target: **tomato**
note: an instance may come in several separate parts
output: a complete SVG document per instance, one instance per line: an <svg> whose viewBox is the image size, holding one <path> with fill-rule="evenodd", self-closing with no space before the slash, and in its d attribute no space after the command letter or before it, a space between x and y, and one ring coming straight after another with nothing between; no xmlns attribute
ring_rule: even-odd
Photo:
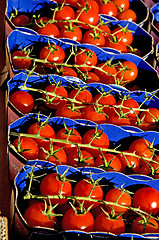
<svg viewBox="0 0 159 240"><path fill-rule="evenodd" d="M99 77L101 82L105 84L112 84L116 83L115 76L116 78L117 71L114 65L113 64L105 63L100 63L98 64L96 69L94 69L94 73Z"/></svg>
<svg viewBox="0 0 159 240"><path fill-rule="evenodd" d="M93 103L96 103L100 105L107 105L109 106L105 106L103 109L103 110L107 115L107 110L109 110L109 107L115 105L116 105L116 100L114 96L112 94L108 93L100 93L95 96L93 101L95 102Z"/></svg>
<svg viewBox="0 0 159 240"><path fill-rule="evenodd" d="M44 160L50 162L51 162L57 165L66 165L67 163L67 156L64 150L58 146L54 145L53 145L49 148L41 149L39 153L38 159Z"/></svg>
<svg viewBox="0 0 159 240"><path fill-rule="evenodd" d="M154 179L158 179L159 177L159 163L157 159L157 163L155 162L151 162L151 161L148 163L144 163L140 168L138 172L138 174L149 175L153 177ZM156 161L155 157L152 159Z"/></svg>
<svg viewBox="0 0 159 240"><path fill-rule="evenodd" d="M130 5L130 4L129 0L112 0L113 3L121 10L125 10L129 9Z"/></svg>
<svg viewBox="0 0 159 240"><path fill-rule="evenodd" d="M53 14L53 20L56 20L55 24L56 24L58 28L62 28L62 26L67 25L68 25L68 21L71 20L75 19L75 12L71 6L63 5L59 8L60 9L55 10Z"/></svg>
<svg viewBox="0 0 159 240"><path fill-rule="evenodd" d="M93 9L95 12L96 10L98 14L99 12L99 6L97 2L93 0L89 0L85 1L86 0L79 0L78 3L78 7L76 8L81 9L85 7L87 7Z"/></svg>
<svg viewBox="0 0 159 240"><path fill-rule="evenodd" d="M109 146L109 141L108 137L103 131L96 129L91 129L84 133L82 140L82 143L85 144L90 144L90 146L93 146L99 148L105 148L105 152L106 150ZM101 153L100 150L87 147L84 147L85 150L91 153L93 157L99 157L97 156Z"/></svg>
<svg viewBox="0 0 159 240"><path fill-rule="evenodd" d="M41 137L45 138L46 139L34 138L34 141L36 141L39 147L43 147L43 148L51 146L50 145L50 140L47 138L53 138L53 139L55 138L55 134L54 130L51 125L48 124L50 123L40 122L42 123L38 122L34 122L36 123L31 124L28 129L27 132L29 134L34 134Z"/></svg>
<svg viewBox="0 0 159 240"><path fill-rule="evenodd" d="M121 52L122 53L127 53L127 46L122 41L117 39L118 38L113 38L110 36L107 40L105 46L106 47L115 49Z"/></svg>
<svg viewBox="0 0 159 240"><path fill-rule="evenodd" d="M17 138L13 141L12 145L16 148L18 153L22 155L22 156L28 160L33 160L38 158L39 153L39 149L38 145L32 138L26 137L19 137L21 138Z"/></svg>
<svg viewBox="0 0 159 240"><path fill-rule="evenodd" d="M137 117L139 113L139 106L138 102L134 99L130 98L124 99L125 98L121 99L117 102L117 106L120 106L120 112L121 110L123 114L130 119L134 119L134 121Z"/></svg>
<svg viewBox="0 0 159 240"><path fill-rule="evenodd" d="M132 206L136 208L139 208L147 213L154 215L158 213L159 211L159 191L152 187L144 187L139 189L134 193L132 201Z"/></svg>
<svg viewBox="0 0 159 240"><path fill-rule="evenodd" d="M120 20L126 20L132 22L136 22L137 20L137 16L135 12L131 9L127 9L117 15L117 19Z"/></svg>
<svg viewBox="0 0 159 240"><path fill-rule="evenodd" d="M82 143L82 138L80 134L76 129L72 128L63 128L59 130L58 130L55 136L56 139L66 140L68 137L68 141L73 143L71 144L69 144L60 142L56 142L56 145L64 148L65 152L68 154L72 152L73 150L77 149L77 145L75 144L80 143L78 144Z"/></svg>
<svg viewBox="0 0 159 240"><path fill-rule="evenodd" d="M143 111L140 116L140 119L143 119L143 122L152 125L150 124L155 124L157 129L157 124L159 120L159 109L155 108L147 108L147 111Z"/></svg>
<svg viewBox="0 0 159 240"><path fill-rule="evenodd" d="M84 213L80 213L79 210L79 208L76 208L76 212L73 208L70 208L64 215L62 221L62 228L64 231L71 230L79 230L87 232L89 232L93 231L94 227L94 219L91 213L88 211Z"/></svg>
<svg viewBox="0 0 159 240"><path fill-rule="evenodd" d="M137 67L133 62L129 61L125 60L127 61L124 61L120 64L117 66L117 70L118 72L117 77L124 83L128 83L133 81L137 78L138 74L138 69Z"/></svg>
<svg viewBox="0 0 159 240"><path fill-rule="evenodd" d="M109 109L108 107L106 111L107 117L106 122L112 124L119 125L117 126L131 125L130 119L126 116L124 116L124 114L117 109L113 107L109 107Z"/></svg>
<svg viewBox="0 0 159 240"><path fill-rule="evenodd" d="M99 202L95 202L91 201L91 199L102 200L103 198L103 192L102 188L99 184L92 180L88 179L83 179L76 183L76 184L74 188L73 193L74 196L85 197L90 197L90 200L86 200L82 199L83 200L77 200L77 204L82 203L84 200L84 205L83 205L87 210L91 205L92 207L90 208L94 208L96 207L101 203Z"/></svg>
<svg viewBox="0 0 159 240"><path fill-rule="evenodd" d="M113 188L107 192L105 197L105 201L113 202L112 203L113 204L110 204L106 204L106 207L108 210L112 209L117 213L123 213L128 211L128 207L132 206L131 205L131 198L129 194L125 191L117 188ZM115 204L114 205L113 203L116 203L120 204L122 206L115 206Z"/></svg>
<svg viewBox="0 0 159 240"><path fill-rule="evenodd" d="M47 23L45 26L41 27L38 28L37 31L38 34L46 35L54 38L58 38L60 36L60 32L58 28L55 24L51 23Z"/></svg>
<svg viewBox="0 0 159 240"><path fill-rule="evenodd" d="M78 5L77 4L78 0L66 0L65 3L75 7L77 8ZM63 4L63 0L58 0L56 1L60 4Z"/></svg>
<svg viewBox="0 0 159 240"><path fill-rule="evenodd" d="M29 17L23 14L22 14L18 16L17 16L11 20L14 25L17 26L25 26L29 24L30 22L30 21Z"/></svg>
<svg viewBox="0 0 159 240"><path fill-rule="evenodd" d="M127 45L131 45L133 41L133 35L131 31L130 30L129 31L127 27L123 27L119 26L121 27L116 27L112 32L113 36L115 36L118 40L123 42L123 43Z"/></svg>
<svg viewBox="0 0 159 240"><path fill-rule="evenodd" d="M95 160L95 166L98 167L99 167L107 171L107 172L112 171L121 172L122 168L122 166L119 159L118 158L118 157L110 153L103 153L103 156L98 156Z"/></svg>
<svg viewBox="0 0 159 240"><path fill-rule="evenodd" d="M32 111L34 106L34 100L31 94L28 92L22 90L18 90L20 91L17 91L10 95L9 100L14 106L14 107L18 109L18 111L19 111L24 114L28 113Z"/></svg>
<svg viewBox="0 0 159 240"><path fill-rule="evenodd" d="M81 79L85 82L88 83L95 83L93 82L99 83L100 81L100 79L95 73L91 72L87 72L78 77Z"/></svg>
<svg viewBox="0 0 159 240"><path fill-rule="evenodd" d="M131 228L131 232L134 233L142 234L145 233L158 233L159 226L156 220L151 217L145 216L146 220L146 223L144 220L141 216L137 217L132 223Z"/></svg>
<svg viewBox="0 0 159 240"><path fill-rule="evenodd" d="M63 63L65 58L65 53L63 49L58 45L54 44L50 44L50 45L45 46L41 49L40 54L40 59L42 60L46 60L51 63L50 64L48 63L44 63L43 61L43 65L48 68L54 68L56 63Z"/></svg>
<svg viewBox="0 0 159 240"><path fill-rule="evenodd" d="M90 153L84 150L78 150L80 151L75 151L71 152L68 156L68 160L67 161L68 165L70 165L74 167L82 167L86 166L93 167L94 165L94 159Z"/></svg>
<svg viewBox="0 0 159 240"><path fill-rule="evenodd" d="M37 18L39 19L35 19L35 26L34 24L33 28L36 32L37 30L38 29L41 27L43 27L47 24L45 23L48 23L51 19L45 16L41 17Z"/></svg>
<svg viewBox="0 0 159 240"><path fill-rule="evenodd" d="M79 70L83 72L90 71L93 67L94 66L97 64L97 56L94 51L93 51L90 49L83 49L79 51L78 51L76 55L75 54L75 58L74 61L75 65L86 65L84 66L78 67L76 66Z"/></svg>
<svg viewBox="0 0 159 240"><path fill-rule="evenodd" d="M67 103L65 104L64 104L58 107L56 111L55 116L64 117L74 119L78 119L82 118L82 115L79 109L79 107L76 107L75 104L71 104Z"/></svg>
<svg viewBox="0 0 159 240"><path fill-rule="evenodd" d="M121 163L122 167L122 172L125 173L130 173L128 174L134 173L138 173L138 172L140 165L140 159L137 157L132 155L128 155L125 153L131 153L131 151L123 151L122 153L118 153L117 156ZM132 153L133 155L133 152Z"/></svg>
<svg viewBox="0 0 159 240"><path fill-rule="evenodd" d="M92 121L98 124L106 123L106 115L104 111L103 111L101 107L101 109L95 106L91 105L92 106L87 106L82 109L81 108L82 114L82 118L88 120Z"/></svg>
<svg viewBox="0 0 159 240"><path fill-rule="evenodd" d="M71 196L72 192L72 187L70 182L62 175L55 173L51 173L47 175L46 175L42 180L40 184L40 189L41 195L45 195L43 196L50 195L56 195L60 194L63 196ZM57 198L50 198L50 200L53 205L58 204L64 204L64 203L69 200L64 198L63 199L61 198L55 199Z"/></svg>
<svg viewBox="0 0 159 240"><path fill-rule="evenodd" d="M92 103L93 102L93 98L91 92L86 89L78 89L74 88L76 89L71 90L68 96L70 98L75 100L79 102L80 103L76 103L77 106L81 105L82 106L86 104Z"/></svg>
<svg viewBox="0 0 159 240"><path fill-rule="evenodd" d="M46 106L50 109L56 109L60 106L67 102L66 98L68 97L68 93L65 87L51 84L49 85L43 90L47 92L45 93L43 93L42 97L44 101L43 101ZM53 93L57 95L54 96L48 93ZM59 97L57 96L61 96L61 98Z"/></svg>
<svg viewBox="0 0 159 240"><path fill-rule="evenodd" d="M77 73L76 73L74 69L73 71L73 69L69 67L62 66L57 69L56 70L55 75L57 72L58 75L65 76L69 76L78 77Z"/></svg>
<svg viewBox="0 0 159 240"><path fill-rule="evenodd" d="M98 232L105 232L112 233L118 235L116 234L121 234L125 232L125 225L124 221L121 216L118 216L115 218L108 217L104 212L101 212L95 219L95 225L94 230Z"/></svg>
<svg viewBox="0 0 159 240"><path fill-rule="evenodd" d="M104 47L106 42L105 37L101 31L93 29L89 30L88 30L83 34L82 43L88 44L92 44L98 47Z"/></svg>
<svg viewBox="0 0 159 240"><path fill-rule="evenodd" d="M20 69L24 70L25 69L29 69L32 63L32 61L31 60L26 58L27 57L27 53L25 53L21 50L17 50L15 51L11 54L11 56L12 64L15 69ZM19 58L14 58L17 57L22 57L18 59Z"/></svg>
<svg viewBox="0 0 159 240"><path fill-rule="evenodd" d="M99 7L99 13L101 14L105 14L112 17L116 17L118 12L118 8L116 6L113 2L109 2L107 1L105 2L100 4Z"/></svg>
<svg viewBox="0 0 159 240"><path fill-rule="evenodd" d="M70 25L69 26L65 25L63 25L60 31L60 38L66 38L71 39L78 42L81 42L82 38L82 32L79 26L78 26L74 24L70 23Z"/></svg>
<svg viewBox="0 0 159 240"><path fill-rule="evenodd" d="M83 9L81 9L77 10L75 16L76 20L80 21L78 23L78 25L83 29L89 29L93 27L91 26L96 26L98 22L99 18L99 15L97 11L92 8L91 8L88 6ZM84 23L81 23L82 22Z"/></svg>
<svg viewBox="0 0 159 240"><path fill-rule="evenodd" d="M103 22L99 24L98 27L101 31L102 29L102 34L104 35L105 39L106 42L108 38L111 33L111 29L110 28L107 24L108 23L103 23Z"/></svg>
<svg viewBox="0 0 159 240"><path fill-rule="evenodd" d="M151 158L152 157L154 153L154 149L151 143L147 140L142 138L137 138L139 139L134 140L129 147L129 149L130 151L135 153L136 155L146 158ZM140 159L140 163L141 165L144 164L147 159L145 160L144 159Z"/></svg>
<svg viewBox="0 0 159 240"><path fill-rule="evenodd" d="M30 227L44 227L53 228L56 220L55 216L54 215L53 216L54 212L53 210L49 212L49 210L48 212L49 207L44 205L46 204L42 202L39 202L32 204L25 210L24 214L24 218L29 226Z"/></svg>

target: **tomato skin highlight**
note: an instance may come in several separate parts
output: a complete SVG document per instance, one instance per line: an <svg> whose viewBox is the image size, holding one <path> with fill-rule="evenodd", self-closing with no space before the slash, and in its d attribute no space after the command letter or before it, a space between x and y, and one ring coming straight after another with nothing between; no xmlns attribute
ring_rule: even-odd
<svg viewBox="0 0 159 240"><path fill-rule="evenodd" d="M44 227L53 228L55 223L55 216L50 216L51 219L50 219L45 215L41 212L45 210L45 203L41 202L39 202L37 203L32 204L25 210L24 214L24 218L29 226L30 227ZM54 213L53 210L52 213Z"/></svg>
<svg viewBox="0 0 159 240"><path fill-rule="evenodd" d="M159 211L159 190L158 192L155 188L149 187L146 187L139 189L134 193L132 201L132 206L136 208L140 207L140 209L150 214L154 215L158 213Z"/></svg>
<svg viewBox="0 0 159 240"><path fill-rule="evenodd" d="M9 100L14 106L16 108L22 113L24 114L28 113L32 111L34 106L34 100L30 93L25 91L20 90L18 91L17 91L10 95Z"/></svg>
<svg viewBox="0 0 159 240"><path fill-rule="evenodd" d="M94 227L94 219L92 215L89 211L84 214L75 214L75 212L73 208L70 208L64 215L62 221L62 228L64 231L71 230L81 230L86 232L90 232L93 231Z"/></svg>
<svg viewBox="0 0 159 240"><path fill-rule="evenodd" d="M60 193L64 196L71 196L72 192L72 187L69 181L64 181L59 180L57 173L51 173L47 175L42 179L42 180L40 184L40 189L41 195L58 195ZM53 205L58 204L63 204L69 200L67 199L52 199L54 198L50 199L50 200Z"/></svg>
<svg viewBox="0 0 159 240"><path fill-rule="evenodd" d="M95 222L95 226L94 230L98 232L98 231L105 232L109 232L117 235L120 234L124 233L125 231L125 225L124 221L120 216L115 219L111 219L107 216L106 215L104 212L102 212L96 217Z"/></svg>

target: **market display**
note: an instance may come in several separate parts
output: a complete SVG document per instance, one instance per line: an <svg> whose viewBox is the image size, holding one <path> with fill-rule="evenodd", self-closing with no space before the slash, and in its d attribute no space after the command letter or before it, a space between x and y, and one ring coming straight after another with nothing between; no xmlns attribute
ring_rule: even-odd
<svg viewBox="0 0 159 240"><path fill-rule="evenodd" d="M6 11L6 19L12 30L7 39L7 48L10 66L11 77L8 83L8 150L10 181L14 184L15 192L15 213L13 227L15 236L25 240L47 239L109 239L113 238L132 239L137 237L143 239L159 239L159 134L158 130L159 114L159 85L158 70L153 63L158 61L158 33L152 34L153 27L157 28L156 10L158 5L154 1L151 8L146 1L138 0L118 0L106 1L94 0L38 1L28 0L26 5L23 0L8 0Z"/></svg>

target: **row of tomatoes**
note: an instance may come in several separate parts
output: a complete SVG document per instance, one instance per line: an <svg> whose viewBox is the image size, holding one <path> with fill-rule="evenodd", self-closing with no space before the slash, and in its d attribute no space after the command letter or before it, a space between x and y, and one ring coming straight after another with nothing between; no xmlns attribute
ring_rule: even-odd
<svg viewBox="0 0 159 240"><path fill-rule="evenodd" d="M24 114L36 111L41 111L50 113L52 112L55 116L71 118L72 119L84 119L92 121L98 124L105 123L120 125L130 125L138 127L144 130L155 130L158 128L159 110L154 107L150 107L144 108L143 103L139 103L134 99L129 97L129 95L120 96L116 96L109 92L102 92L98 91L94 96L86 87L72 87L71 89L68 87L62 86L58 83L47 85L42 94L42 89L39 90L40 93L35 100L32 96L33 93L35 96L35 90L38 91L38 89L33 89L29 92L22 90L18 90L10 95L9 100L17 110ZM127 66L132 63L125 61L122 64L123 66L127 64ZM132 73L131 69L124 72L122 77L126 76L127 71ZM38 105L38 98L41 101ZM120 72L117 74L120 75Z"/></svg>
<svg viewBox="0 0 159 240"><path fill-rule="evenodd" d="M26 196L24 192L24 201L25 207L19 206L22 212L22 214L29 227L34 227L38 226L52 228L62 231L71 230L79 230L87 232L97 231L98 232L107 232L116 234L120 234L125 232L140 233L159 233L159 228L157 216L159 211L159 192L155 188L148 186L135 190L133 193L123 188L111 187L110 188L100 179L94 180L91 178L83 178L78 181L65 177L65 173L61 174L55 172L49 173L42 178L36 186L36 191L33 192L34 187L32 184ZM30 200L38 198L40 200ZM39 176L35 175L35 179Z"/></svg>
<svg viewBox="0 0 159 240"><path fill-rule="evenodd" d="M124 151L109 148L110 143L107 135L101 130L95 128L87 131L82 136L77 129L66 126L55 132L52 126L46 122L40 124L40 122L35 122L30 125L27 131L27 135L20 134L19 137L14 137L11 141L12 148L27 160L39 159L51 162L57 165L70 165L76 167L97 167L107 171L112 171L121 172L128 174L136 173L153 176L154 178L158 178L158 163L159 159L158 155L158 151L151 142L143 138L139 138L133 141L128 148L123 150Z"/></svg>

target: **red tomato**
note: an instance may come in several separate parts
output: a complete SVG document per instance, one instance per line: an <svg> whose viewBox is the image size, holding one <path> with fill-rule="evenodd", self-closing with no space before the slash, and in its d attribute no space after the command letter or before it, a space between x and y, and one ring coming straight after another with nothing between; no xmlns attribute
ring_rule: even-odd
<svg viewBox="0 0 159 240"><path fill-rule="evenodd" d="M105 46L106 47L115 49L121 52L122 53L127 53L127 46L122 41L117 39L118 38L114 38L114 39L110 36L107 40Z"/></svg>
<svg viewBox="0 0 159 240"><path fill-rule="evenodd" d="M108 23L103 23L103 22L99 24L98 27L101 31L102 29L102 34L104 35L105 39L106 42L108 38L111 33L111 29L110 28L107 24Z"/></svg>
<svg viewBox="0 0 159 240"><path fill-rule="evenodd" d="M94 230L98 232L107 232L112 233L118 235L116 234L121 234L125 232L125 225L124 221L121 216L117 216L116 218L111 218L107 216L104 212L101 212L95 219L95 225Z"/></svg>
<svg viewBox="0 0 159 240"><path fill-rule="evenodd" d="M89 30L88 30L83 34L82 43L88 44L92 44L98 47L104 47L106 42L105 37L101 31L93 29Z"/></svg>
<svg viewBox="0 0 159 240"><path fill-rule="evenodd" d="M144 163L140 168L138 172L138 174L149 175L153 177L154 179L158 179L159 177L159 164L158 160L156 164L156 162L151 162L151 161L148 163ZM153 160L156 160L154 156Z"/></svg>
<svg viewBox="0 0 159 240"><path fill-rule="evenodd" d="M100 63L98 64L96 69L94 69L94 73L99 77L101 82L105 84L114 84L116 83L115 79L117 72L117 71L114 65L112 64L108 65L110 64L102 63Z"/></svg>
<svg viewBox="0 0 159 240"><path fill-rule="evenodd" d="M72 208L71 207L64 215L62 221L62 228L64 231L71 230L79 230L87 232L89 232L93 231L94 227L94 219L91 213L88 211L84 213L77 213L79 212L79 208L76 209L76 211Z"/></svg>
<svg viewBox="0 0 159 240"><path fill-rule="evenodd" d="M79 70L83 72L90 71L93 67L94 66L97 64L97 57L95 53L95 52L90 49L83 49L79 51L78 51L76 55L75 54L75 58L74 61L75 65L87 65L85 66L78 67L76 66ZM86 66L88 65L89 67Z"/></svg>
<svg viewBox="0 0 159 240"><path fill-rule="evenodd" d="M72 7L66 5L62 5L61 8L60 8L53 13L53 19L57 21L57 22L54 23L56 24L58 28L62 28L62 26L67 25L68 25L68 21L71 20L75 19L75 12Z"/></svg>
<svg viewBox="0 0 159 240"><path fill-rule="evenodd" d="M20 69L24 70L25 69L29 69L31 65L32 61L30 59L26 59L27 54L25 53L21 50L16 50L18 51L14 51L11 55L12 64L15 69ZM15 57L22 57L18 59L18 58L16 59Z"/></svg>
<svg viewBox="0 0 159 240"><path fill-rule="evenodd" d="M72 187L69 181L63 176L59 174L55 173L51 173L47 175L46 175L42 180L40 184L40 189L41 195L56 195L60 194L63 196L71 196L72 192ZM57 204L62 204L69 200L67 199L59 199L54 198L50 199L50 200L53 205Z"/></svg>
<svg viewBox="0 0 159 240"><path fill-rule="evenodd" d="M85 7L87 7L93 9L95 12L96 10L98 14L99 12L99 6L97 2L93 0L89 0L85 1L86 0L79 0L78 3L78 7L76 8L81 9Z"/></svg>
<svg viewBox="0 0 159 240"><path fill-rule="evenodd" d="M87 72L78 77L81 79L85 82L88 83L93 83L94 82L99 83L100 81L100 79L95 73L91 72Z"/></svg>
<svg viewBox="0 0 159 240"><path fill-rule="evenodd" d="M18 90L20 91L17 91L10 95L9 100L14 106L16 108L22 113L24 114L28 113L32 111L34 106L34 100L30 93L22 90Z"/></svg>
<svg viewBox="0 0 159 240"><path fill-rule="evenodd" d="M149 218L146 216L145 215L146 221L145 223L144 220L141 216L137 217L132 223L131 228L131 232L134 233L142 234L145 233L158 233L159 231L159 226L156 220L151 217Z"/></svg>
<svg viewBox="0 0 159 240"><path fill-rule="evenodd" d="M53 228L56 220L55 216L53 216L54 212L53 210L49 212L48 210L49 208L47 205L47 210L45 204L46 203L40 202L37 203L32 204L25 210L24 214L24 218L29 226L30 227L44 227Z"/></svg>
<svg viewBox="0 0 159 240"><path fill-rule="evenodd" d="M150 124L155 124L157 129L157 124L159 120L159 109L155 108L148 108L147 111L143 111L140 116L140 119L143 119L143 122L152 125Z"/></svg>
<svg viewBox="0 0 159 240"><path fill-rule="evenodd" d="M137 16L135 12L131 9L126 9L128 10L125 10L117 15L117 19L120 20L125 20L133 22L136 22L137 20Z"/></svg>
<svg viewBox="0 0 159 240"><path fill-rule="evenodd" d="M112 94L108 93L104 93L102 94L101 93L97 94L94 98L94 103L96 103L100 105L109 105L107 106L105 106L103 109L103 110L107 115L107 109L108 111L110 105L111 106L116 105L116 100L114 96Z"/></svg>
<svg viewBox="0 0 159 240"><path fill-rule="evenodd" d="M53 139L55 138L55 134L54 130L51 125L50 125L47 123L41 122L43 123L38 122L34 122L36 123L31 124L27 131L28 134L33 134L37 135L36 134L42 137L46 138L47 139L34 138L34 141L36 141L39 147L50 147L50 140L47 138L53 138Z"/></svg>
<svg viewBox="0 0 159 240"><path fill-rule="evenodd" d="M107 0L105 3L101 3L99 6L99 13L101 14L105 14L112 17L116 17L118 12L118 8L116 6L113 2L108 2Z"/></svg>
<svg viewBox="0 0 159 240"><path fill-rule="evenodd" d="M82 114L82 118L88 120L92 121L98 124L106 123L106 116L105 112L101 109L98 109L97 107L90 105L92 106L87 106L82 109L81 108Z"/></svg>
<svg viewBox="0 0 159 240"><path fill-rule="evenodd" d="M39 153L39 149L38 145L32 138L26 137L19 137L21 138L17 138L13 141L12 145L16 148L18 153L22 155L22 156L28 160L34 160L38 158Z"/></svg>
<svg viewBox="0 0 159 240"><path fill-rule="evenodd" d="M29 17L23 14L18 16L17 16L11 20L14 25L17 26L25 26L29 24L30 22L30 21Z"/></svg>
<svg viewBox="0 0 159 240"><path fill-rule="evenodd" d="M152 187L144 187L139 189L134 193L132 201L132 206L136 208L139 208L147 213L152 214L157 214L159 211L159 191Z"/></svg>
<svg viewBox="0 0 159 240"><path fill-rule="evenodd" d="M130 5L130 4L129 0L112 0L112 1L116 6L122 10L126 10L129 9Z"/></svg>
<svg viewBox="0 0 159 240"><path fill-rule="evenodd" d="M128 83L133 81L137 78L138 74L138 69L137 67L133 62L129 61L123 61L122 63L117 66L117 70L118 72L117 77L124 83Z"/></svg>
<svg viewBox="0 0 159 240"><path fill-rule="evenodd" d="M110 153L103 153L103 156L98 156L95 160L95 166L98 167L99 167L106 170L107 172L112 171L121 172L122 168L122 166L119 159L118 158L118 157Z"/></svg>
<svg viewBox="0 0 159 240"><path fill-rule="evenodd" d="M91 92L86 89L75 89L71 90L68 96L69 98L79 101L79 103L76 103L77 106L82 105L82 106L86 104L91 103L93 102L93 98Z"/></svg>
<svg viewBox="0 0 159 240"><path fill-rule="evenodd" d="M58 45L54 44L50 44L50 45L45 46L41 49L40 54L40 59L42 60L46 60L51 63L50 64L48 63L44 63L42 64L48 68L54 68L56 63L63 63L65 58L65 53L63 49Z"/></svg>
<svg viewBox="0 0 159 240"><path fill-rule="evenodd" d="M127 153L131 153L131 151L123 151L122 153L118 153L117 156L121 163L122 167L122 172L125 173L131 174L132 173L138 173L138 172L140 165L140 159L137 157L130 155L125 154ZM133 152L132 153L133 155Z"/></svg>
<svg viewBox="0 0 159 240"><path fill-rule="evenodd" d="M41 17L37 18L39 19L35 19L35 26L34 24L33 28L36 32L38 28L39 30L40 25L42 27L46 25L47 22L51 20L51 19L45 16Z"/></svg>
<svg viewBox="0 0 159 240"><path fill-rule="evenodd" d="M67 102L66 98L68 97L68 93L65 87L61 86L57 86L52 84L49 85L43 90L47 92L46 95L44 92L42 96L44 100L45 101L43 101L46 106L50 109L56 109L60 106ZM48 93L53 93L57 95L54 96ZM59 97L57 96L61 96L61 98Z"/></svg>
<svg viewBox="0 0 159 240"><path fill-rule="evenodd" d="M101 203L99 202L94 202L90 200L92 199L101 200L103 199L103 192L102 188L99 184L94 181L93 183L92 180L88 179L83 179L76 183L76 184L74 188L73 194L74 196L85 197L90 197L91 199L89 200L78 200L77 203L82 203L84 201L84 205L83 206L87 209L92 205L93 205L92 208L98 207L97 206Z"/></svg>
<svg viewBox="0 0 159 240"><path fill-rule="evenodd" d="M38 28L37 31L38 34L46 35L51 37L56 38L60 37L60 32L58 28L55 24L51 23L47 23L45 26L41 27Z"/></svg>
<svg viewBox="0 0 159 240"><path fill-rule="evenodd" d="M88 7L76 11L75 18L79 21L81 21L77 24L82 28L85 29L89 29L93 26L96 26L98 22L99 18L99 15L97 11L92 8L89 8L89 5ZM84 23L81 23L82 22Z"/></svg>
<svg viewBox="0 0 159 240"><path fill-rule="evenodd" d="M119 27L115 28L112 32L112 34L119 40L117 41L122 41L123 43L127 45L131 45L133 41L133 35L131 31L127 29L129 28L126 27Z"/></svg>
<svg viewBox="0 0 159 240"><path fill-rule="evenodd" d="M138 139L133 141L130 146L129 149L130 151L135 153L136 155L146 158L150 158L152 157L154 153L154 149L150 142L150 141L147 140L142 138L138 138ZM145 163L145 160L144 159L140 159L140 163L141 165Z"/></svg>
<svg viewBox="0 0 159 240"><path fill-rule="evenodd" d="M126 99L120 99L117 103L118 106L122 106L120 108L120 112L121 110L123 114L130 119L136 119L139 113L139 106L138 102L134 99L130 98Z"/></svg>
<svg viewBox="0 0 159 240"><path fill-rule="evenodd" d="M109 210L112 209L117 213L121 213L126 212L128 211L128 207L132 206L131 205L131 199L130 195L126 192L121 190L121 189L116 188L112 188L112 189L108 191L105 197L105 201L113 202L111 203L113 204L106 204L106 208ZM115 206L113 203L117 203L121 205L122 206Z"/></svg>
<svg viewBox="0 0 159 240"><path fill-rule="evenodd" d="M42 149L40 151L38 158L39 159L54 163L54 164L59 165L66 165L67 163L67 156L64 150L58 146L54 145L53 144L50 148Z"/></svg>
<svg viewBox="0 0 159 240"><path fill-rule="evenodd" d="M68 154L72 152L73 150L77 149L77 145L75 144L80 143L82 143L82 138L80 134L76 129L72 128L66 128L68 129L63 128L59 130L58 131L55 136L56 139L66 140L68 137L68 141L71 142L72 142L72 144L68 144L60 142L56 142L56 146L57 145L64 148L65 152Z"/></svg>
<svg viewBox="0 0 159 240"><path fill-rule="evenodd" d="M58 75L65 76L69 76L78 77L77 73L76 73L74 69L73 71L73 69L69 67L62 66L57 69L56 70L55 75L57 72Z"/></svg>
<svg viewBox="0 0 159 240"><path fill-rule="evenodd" d="M119 111L113 107L109 107L109 109L108 107L106 111L107 117L107 121L105 122L112 124L119 125L117 126L131 125L130 119L126 116L125 117L122 113L121 114L119 109Z"/></svg>
<svg viewBox="0 0 159 240"><path fill-rule="evenodd" d="M90 130L89 130L83 135L82 142L84 144L90 144L92 146L99 148L105 148L105 152L106 150L109 146L109 140L106 134L100 130L92 129ZM85 150L91 153L93 157L99 157L97 156L101 153L100 150L87 147L84 147Z"/></svg>
<svg viewBox="0 0 159 240"><path fill-rule="evenodd" d="M60 38L66 38L71 39L75 41L81 42L82 38L82 32L80 28L79 26L78 28L78 26L74 24L70 24L69 26L65 25L63 25L60 31Z"/></svg>
<svg viewBox="0 0 159 240"><path fill-rule="evenodd" d="M68 156L68 160L67 161L68 165L70 165L74 167L82 167L86 166L93 167L94 165L94 159L90 153L84 150L78 150L80 151L75 151L71 152Z"/></svg>
<svg viewBox="0 0 159 240"><path fill-rule="evenodd" d="M56 111L55 116L64 117L74 119L78 119L82 118L82 115L78 107L75 106L75 104L71 104L67 103L69 104L64 104L58 107Z"/></svg>

